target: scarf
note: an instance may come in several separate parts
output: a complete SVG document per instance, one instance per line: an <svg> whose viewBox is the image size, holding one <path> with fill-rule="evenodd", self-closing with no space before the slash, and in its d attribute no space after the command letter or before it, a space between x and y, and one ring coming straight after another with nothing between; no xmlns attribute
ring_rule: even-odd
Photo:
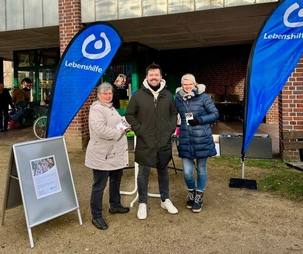
<svg viewBox="0 0 303 254"><path fill-rule="evenodd" d="M181 97L184 101L187 101L191 99L196 95L198 90L196 86L195 86L191 92L187 93L186 93L182 87L179 92L179 93Z"/></svg>

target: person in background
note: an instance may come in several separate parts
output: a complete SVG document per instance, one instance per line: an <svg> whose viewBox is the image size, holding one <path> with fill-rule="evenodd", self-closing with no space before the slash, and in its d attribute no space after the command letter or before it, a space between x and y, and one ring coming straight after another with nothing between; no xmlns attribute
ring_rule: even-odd
<svg viewBox="0 0 303 254"><path fill-rule="evenodd" d="M157 168L159 190L161 198L161 207L172 214L177 214L178 211L169 198L169 189L168 164L172 157L172 148L171 137L176 128L177 118L177 109L171 92L166 89L166 82L162 77L162 71L159 65L153 63L146 68L146 77L141 88L132 96L127 107L125 116L127 121L132 127L137 139L135 150L135 160L139 165L139 170L137 178L139 198L139 206L137 214L138 219L146 219L147 215L148 187L148 180L151 166Z"/></svg>
<svg viewBox="0 0 303 254"><path fill-rule="evenodd" d="M14 104L16 108L20 107L24 108L26 105L25 97L25 93L17 86L15 86L14 89L14 91L12 95L12 101ZM23 120L24 118L21 114L18 118L19 127L22 127L23 125Z"/></svg>
<svg viewBox="0 0 303 254"><path fill-rule="evenodd" d="M13 109L14 107L14 105L13 105L11 96L8 89L4 88L4 84L2 83L0 83L0 131L2 132L4 131L8 131L8 116L9 104Z"/></svg>
<svg viewBox="0 0 303 254"><path fill-rule="evenodd" d="M30 98L30 87L32 87L33 83L32 85L32 80L28 78L24 78L23 80L22 78L21 84L23 88L22 91L24 92L25 96L25 101L28 102L29 102Z"/></svg>
<svg viewBox="0 0 303 254"><path fill-rule="evenodd" d="M128 166L128 151L126 133L131 129L117 128L117 124L121 123L121 117L112 104L113 94L113 86L106 82L105 82L98 86L97 91L98 100L93 103L90 108L89 119L89 125L90 139L87 148L85 160L85 165L88 167L93 169L93 180L90 205L91 203L92 223L99 229L104 230L108 228L108 226L102 216L102 210L103 193L109 177L109 201L110 205L109 212L113 214L118 213L125 213L129 212L129 208L121 206L120 185L124 167Z"/></svg>
<svg viewBox="0 0 303 254"><path fill-rule="evenodd" d="M24 102L25 100L25 95L23 91L17 86L15 86L14 89L12 96L12 101L16 107L18 107L18 103L20 102Z"/></svg>
<svg viewBox="0 0 303 254"><path fill-rule="evenodd" d="M175 101L181 118L180 132L178 150L179 155L182 159L182 162L184 178L188 191L188 195L187 208L192 209L192 212L197 213L201 211L203 204L203 197L205 190L207 179L207 158L216 155L216 151L210 126L210 123L214 122L219 117L219 113L212 100L205 92L205 86L201 84L197 84L195 77L191 74L184 74L181 79L181 88L177 89ZM197 175L197 182L194 178L194 167L196 167Z"/></svg>

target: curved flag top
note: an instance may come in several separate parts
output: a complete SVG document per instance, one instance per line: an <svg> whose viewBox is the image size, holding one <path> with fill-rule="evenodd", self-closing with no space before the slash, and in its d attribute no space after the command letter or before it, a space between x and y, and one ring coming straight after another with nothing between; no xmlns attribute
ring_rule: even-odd
<svg viewBox="0 0 303 254"><path fill-rule="evenodd" d="M95 22L85 27L76 34L67 47L61 58L58 66L53 84L48 115L47 138L51 137L63 135L68 126L93 90L96 85L108 67L116 53L122 43L122 39L114 28L108 24L100 22Z"/></svg>
<svg viewBox="0 0 303 254"><path fill-rule="evenodd" d="M245 85L245 94L244 98L245 102L243 132L242 159L244 158L247 149L261 122L274 101L282 89L290 75L293 71L303 52L303 0L286 0L279 3L266 20L253 46L250 56L247 69Z"/></svg>

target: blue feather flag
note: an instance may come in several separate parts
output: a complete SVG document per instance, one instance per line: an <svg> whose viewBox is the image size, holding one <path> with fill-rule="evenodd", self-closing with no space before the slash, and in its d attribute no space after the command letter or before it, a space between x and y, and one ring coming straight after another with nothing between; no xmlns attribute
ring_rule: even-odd
<svg viewBox="0 0 303 254"><path fill-rule="evenodd" d="M242 154L242 161L245 157L245 153L259 126L267 112L287 81L297 64L303 53L303 0L286 0L279 3L266 20L260 31L258 36L253 45L249 58L245 83L243 135Z"/></svg>
<svg viewBox="0 0 303 254"><path fill-rule="evenodd" d="M49 107L47 129L47 137L62 136L72 120L87 99L110 64L112 60L122 43L122 39L116 30L109 24L102 22L95 22L81 29L73 38L65 50L60 60L55 76L52 89Z"/></svg>

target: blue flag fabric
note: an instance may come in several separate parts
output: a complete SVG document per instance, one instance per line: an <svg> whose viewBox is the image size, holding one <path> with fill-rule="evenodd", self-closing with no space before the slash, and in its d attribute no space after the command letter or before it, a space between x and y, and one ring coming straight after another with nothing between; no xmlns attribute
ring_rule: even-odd
<svg viewBox="0 0 303 254"><path fill-rule="evenodd" d="M63 135L68 126L93 90L96 85L108 67L117 51L122 43L122 39L115 29L108 24L101 22L95 22L85 27L76 34L67 47L60 60L53 83L48 114L47 134L47 138Z"/></svg>
<svg viewBox="0 0 303 254"><path fill-rule="evenodd" d="M246 74L244 104L243 140L242 151L241 151L243 159L247 149L260 124L276 98L282 89L290 75L293 71L303 52L303 0L286 0L279 3L266 20L252 48Z"/></svg>

